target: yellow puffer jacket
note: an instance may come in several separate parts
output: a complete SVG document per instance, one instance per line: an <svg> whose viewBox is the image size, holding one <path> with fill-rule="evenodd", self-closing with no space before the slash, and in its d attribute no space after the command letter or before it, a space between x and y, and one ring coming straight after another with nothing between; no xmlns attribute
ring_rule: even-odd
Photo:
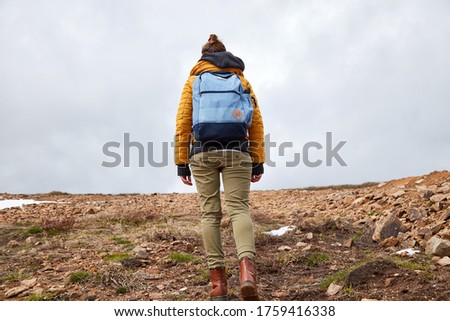
<svg viewBox="0 0 450 321"><path fill-rule="evenodd" d="M241 69L235 68L230 68L222 69L208 61L200 60L192 69L189 77L185 84L181 97L176 118L175 149L175 165L184 165L189 164L189 152L192 138L192 91L194 79L201 73L206 71L231 72L237 74L241 80L245 90L250 89L250 93L254 109L252 123L248 130L249 150L254 163L264 163L264 128L261 114L256 97L249 82L245 78Z"/></svg>

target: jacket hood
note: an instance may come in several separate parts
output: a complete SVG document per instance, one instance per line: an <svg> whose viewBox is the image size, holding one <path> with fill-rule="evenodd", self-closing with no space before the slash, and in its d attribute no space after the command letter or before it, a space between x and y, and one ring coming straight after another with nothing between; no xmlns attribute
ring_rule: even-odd
<svg viewBox="0 0 450 321"><path fill-rule="evenodd" d="M235 56L230 52L224 51L226 52L218 52L206 54L202 56L200 60L203 60L208 61L220 68L226 69L227 68L234 68L241 69L243 72L245 68L245 65L241 58Z"/></svg>
<svg viewBox="0 0 450 321"><path fill-rule="evenodd" d="M205 71L221 71L225 70L236 73L236 74L243 75L243 71L245 68L244 62L239 58L235 56L229 52L217 52L203 55L197 63L192 69L190 75L197 75Z"/></svg>

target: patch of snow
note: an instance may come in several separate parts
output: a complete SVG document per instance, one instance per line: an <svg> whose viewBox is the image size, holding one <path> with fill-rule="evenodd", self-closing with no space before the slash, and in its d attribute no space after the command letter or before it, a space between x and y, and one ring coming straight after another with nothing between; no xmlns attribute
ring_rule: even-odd
<svg viewBox="0 0 450 321"><path fill-rule="evenodd" d="M396 254L401 255L405 255L405 254L409 256L413 256L413 255L421 252L418 250L414 250L410 248L406 249L405 249L397 251Z"/></svg>
<svg viewBox="0 0 450 321"><path fill-rule="evenodd" d="M290 231L294 230L295 226L285 226L275 230L274 230L267 232L262 232L265 234L272 236L281 236Z"/></svg>
<svg viewBox="0 0 450 321"><path fill-rule="evenodd" d="M15 207L21 207L24 205L34 204L51 203L56 203L58 202L46 201L37 201L30 199L21 199L17 200L0 200L0 209L5 209Z"/></svg>

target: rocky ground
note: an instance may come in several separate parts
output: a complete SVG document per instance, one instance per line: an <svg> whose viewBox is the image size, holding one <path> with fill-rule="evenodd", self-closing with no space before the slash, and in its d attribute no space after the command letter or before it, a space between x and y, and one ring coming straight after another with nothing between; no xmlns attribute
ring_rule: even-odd
<svg viewBox="0 0 450 321"><path fill-rule="evenodd" d="M377 184L273 191L255 191L251 193L251 211L256 228L257 263L261 300L450 300L450 172L444 171ZM57 192L46 194L22 195L0 194L0 199L33 199L53 202L0 210L0 300L208 300L209 281L199 226L199 211L196 194L107 195L95 194L75 195ZM225 214L222 225L227 259L230 297L238 301L238 271L230 222ZM292 230L282 236L271 236L264 233L284 226L291 226ZM409 253L395 254L400 250L412 249Z"/></svg>

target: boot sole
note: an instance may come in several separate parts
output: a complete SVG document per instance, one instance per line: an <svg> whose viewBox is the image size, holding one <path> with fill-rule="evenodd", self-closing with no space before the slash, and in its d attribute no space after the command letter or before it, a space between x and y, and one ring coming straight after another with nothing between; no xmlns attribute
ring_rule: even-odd
<svg viewBox="0 0 450 321"><path fill-rule="evenodd" d="M242 300L247 301L258 301L259 299L257 292L257 288L255 284L251 282L247 281L241 285L240 291L242 299Z"/></svg>
<svg viewBox="0 0 450 321"><path fill-rule="evenodd" d="M210 301L229 301L229 299L227 295L223 296L218 296L210 297Z"/></svg>

